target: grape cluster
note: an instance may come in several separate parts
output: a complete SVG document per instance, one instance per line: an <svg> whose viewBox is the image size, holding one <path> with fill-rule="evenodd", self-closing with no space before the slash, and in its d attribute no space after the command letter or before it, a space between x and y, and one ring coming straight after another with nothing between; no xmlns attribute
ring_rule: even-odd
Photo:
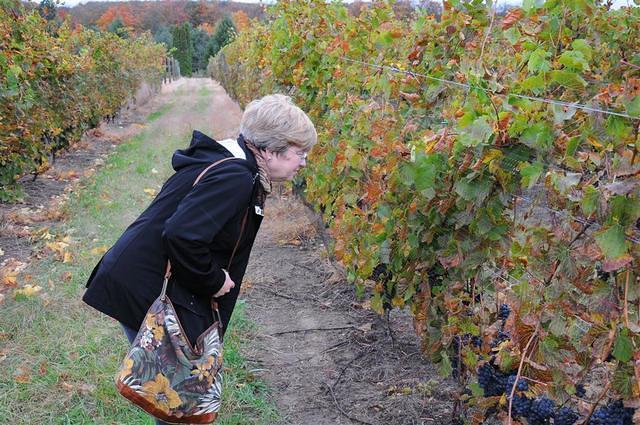
<svg viewBox="0 0 640 425"><path fill-rule="evenodd" d="M554 417L554 425L573 425L579 418L578 414L575 411L568 407L562 407L555 413Z"/></svg>
<svg viewBox="0 0 640 425"><path fill-rule="evenodd" d="M485 363L478 368L478 379L480 387L483 389L485 397L497 396L503 394L507 380L507 376L491 363Z"/></svg>
<svg viewBox="0 0 640 425"><path fill-rule="evenodd" d="M529 413L531 406L531 399L523 395L514 395L512 405L512 413L516 416L525 416Z"/></svg>
<svg viewBox="0 0 640 425"><path fill-rule="evenodd" d="M611 402L607 405L599 408L595 411L589 422L589 425L632 425L633 421L634 409L630 408L625 408L621 400L616 400Z"/></svg>
<svg viewBox="0 0 640 425"><path fill-rule="evenodd" d="M527 416L528 423L531 425L542 425L549 422L547 420L551 418L554 414L556 406L554 401L545 397L540 397L532 400L531 404L530 409Z"/></svg>
<svg viewBox="0 0 640 425"><path fill-rule="evenodd" d="M507 383L505 389L506 394L510 394L516 379L516 375L509 375L507 379ZM527 381L522 378L521 377L518 381L516 388L517 391L527 391L528 389L528 385Z"/></svg>
<svg viewBox="0 0 640 425"><path fill-rule="evenodd" d="M508 304L501 304L498 314L498 319L503 320L501 321L506 321L506 320L510 314L511 310Z"/></svg>

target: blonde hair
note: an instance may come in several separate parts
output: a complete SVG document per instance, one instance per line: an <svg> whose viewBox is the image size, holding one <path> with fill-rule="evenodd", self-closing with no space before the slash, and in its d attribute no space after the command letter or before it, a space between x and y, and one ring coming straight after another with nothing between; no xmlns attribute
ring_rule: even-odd
<svg viewBox="0 0 640 425"><path fill-rule="evenodd" d="M244 138L250 141L259 149L266 149L278 153L283 152L292 144L306 151L310 150L317 141L317 135L314 125L306 114L292 102L290 97L279 94L273 94L254 100L247 105L241 120L240 132Z"/></svg>

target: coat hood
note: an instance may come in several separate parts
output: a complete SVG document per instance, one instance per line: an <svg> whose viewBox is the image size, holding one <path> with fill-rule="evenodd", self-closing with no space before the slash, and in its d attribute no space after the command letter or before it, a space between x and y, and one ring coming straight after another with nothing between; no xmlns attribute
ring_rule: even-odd
<svg viewBox="0 0 640 425"><path fill-rule="evenodd" d="M201 132L197 131L193 131L190 146L186 149L176 150L172 158L172 166L176 172L185 167L196 165L207 165L226 157L233 157L232 153L219 143ZM247 163L254 173L257 169L257 165L253 154L246 148L243 137L238 137L238 143L245 152L247 159Z"/></svg>

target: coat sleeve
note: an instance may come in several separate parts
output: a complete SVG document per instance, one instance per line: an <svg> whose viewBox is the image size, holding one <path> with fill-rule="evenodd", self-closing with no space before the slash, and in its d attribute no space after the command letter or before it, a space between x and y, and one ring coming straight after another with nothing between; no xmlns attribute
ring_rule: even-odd
<svg viewBox="0 0 640 425"><path fill-rule="evenodd" d="M210 245L222 227L232 218L246 209L250 201L253 187L253 176L243 165L230 161L209 171L203 178L178 205L174 214L165 222L162 241L171 263L172 273L179 283L196 295L211 296L222 287L225 277L222 266L213 259Z"/></svg>

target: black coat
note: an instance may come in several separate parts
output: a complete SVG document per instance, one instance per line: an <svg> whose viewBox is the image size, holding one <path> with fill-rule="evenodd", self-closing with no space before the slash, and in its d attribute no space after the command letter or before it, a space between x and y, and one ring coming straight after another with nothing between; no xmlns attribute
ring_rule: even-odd
<svg viewBox="0 0 640 425"><path fill-rule="evenodd" d="M172 270L168 294L174 305L189 340L193 341L214 322L210 302L212 296L222 287L225 277L222 268L226 269L233 249L239 237L242 217L248 208L247 224L229 271L235 286L227 295L217 299L224 328L226 328L236 302L253 243L262 218L259 214L264 205L257 205L260 186L255 158L245 145L241 135L237 141L248 158L228 160L210 169L194 188L193 183L202 170L219 159L233 156L226 148L200 132L194 130L190 148L174 152L172 163L175 173L165 183L159 193L149 206L126 230L95 267L87 283L88 288L83 297L84 302L136 330L140 327L147 310L161 291L167 260L171 260Z"/></svg>

